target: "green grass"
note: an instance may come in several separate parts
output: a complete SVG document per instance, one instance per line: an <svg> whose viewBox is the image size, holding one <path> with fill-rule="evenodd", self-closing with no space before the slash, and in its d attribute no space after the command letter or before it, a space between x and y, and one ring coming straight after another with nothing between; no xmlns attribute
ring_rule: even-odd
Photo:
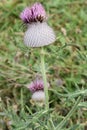
<svg viewBox="0 0 87 130"><path fill-rule="evenodd" d="M49 46L45 47L46 54L46 58L45 60L46 64L47 78L49 83L51 87L49 91L50 107L49 111L45 111L44 107L42 108L32 105L34 104L30 101L31 97L31 93L25 86L29 83L39 74L41 74L40 69L40 57L39 50L31 48L26 48L23 43L23 35L25 30L26 30L21 21L19 17L20 12L28 5L30 5L37 1L33 0L14 0L13 2L10 0L1 0L0 5L0 126L0 130L60 130L87 130L87 0L48 0L50 1L44 0L37 0L43 4L49 16L48 24L52 26L55 31L57 38L56 42ZM58 79L61 79L64 85L60 86L58 85Z"/></svg>

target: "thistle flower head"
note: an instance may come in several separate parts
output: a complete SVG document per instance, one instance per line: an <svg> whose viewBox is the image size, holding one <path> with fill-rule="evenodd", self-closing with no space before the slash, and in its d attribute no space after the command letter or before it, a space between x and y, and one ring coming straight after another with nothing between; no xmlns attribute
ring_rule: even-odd
<svg viewBox="0 0 87 130"><path fill-rule="evenodd" d="M44 88L44 83L42 79L37 79L35 80L28 85L29 90L33 93L37 91L42 90L43 92ZM46 87L49 87L49 83L48 86Z"/></svg>
<svg viewBox="0 0 87 130"><path fill-rule="evenodd" d="M39 22L37 21L41 22L45 20L46 18L46 14L45 10L41 4L39 3L35 3L34 5L30 7L26 7L20 15L20 17L24 23Z"/></svg>
<svg viewBox="0 0 87 130"><path fill-rule="evenodd" d="M21 14L20 13L20 17L24 23L28 25L27 28L28 26L28 28L24 35L24 43L26 46L33 47L39 47L48 45L54 42L56 38L55 35L55 34L52 28L49 26L48 25L46 22L47 17L46 14L45 10L41 4L39 3L35 3L33 6L25 8Z"/></svg>
<svg viewBox="0 0 87 130"><path fill-rule="evenodd" d="M35 80L28 85L27 84L27 88L29 88L29 89L32 93L32 100L35 102L44 102L45 100L44 86L44 83L42 79L37 79ZM48 82L47 87L50 87L49 83Z"/></svg>

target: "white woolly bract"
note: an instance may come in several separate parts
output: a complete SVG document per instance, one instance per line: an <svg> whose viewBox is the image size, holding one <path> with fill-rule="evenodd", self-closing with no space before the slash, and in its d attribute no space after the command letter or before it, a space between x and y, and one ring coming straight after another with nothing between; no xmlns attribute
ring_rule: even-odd
<svg viewBox="0 0 87 130"><path fill-rule="evenodd" d="M37 22L35 23L29 24L28 27L27 31L25 33L24 38L24 42L26 46L35 47L39 47L43 46L48 45L54 42L56 38L55 39L55 35L54 32L52 28L48 26L49 25L45 22L39 23L41 22Z"/></svg>
<svg viewBox="0 0 87 130"><path fill-rule="evenodd" d="M34 92L32 96L32 100L36 102L44 102L45 100L45 95L44 91L40 91L42 90Z"/></svg>

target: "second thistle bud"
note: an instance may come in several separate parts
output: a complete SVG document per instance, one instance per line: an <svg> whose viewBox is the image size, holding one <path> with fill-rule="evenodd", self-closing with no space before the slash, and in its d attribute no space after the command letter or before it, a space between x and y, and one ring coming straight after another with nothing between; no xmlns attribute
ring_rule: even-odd
<svg viewBox="0 0 87 130"><path fill-rule="evenodd" d="M29 89L32 93L32 100L35 102L43 102L44 103L45 102L45 98L44 87L44 83L42 79L39 79L35 80L28 85L27 88L29 88ZM49 82L48 85L47 87L49 87Z"/></svg>

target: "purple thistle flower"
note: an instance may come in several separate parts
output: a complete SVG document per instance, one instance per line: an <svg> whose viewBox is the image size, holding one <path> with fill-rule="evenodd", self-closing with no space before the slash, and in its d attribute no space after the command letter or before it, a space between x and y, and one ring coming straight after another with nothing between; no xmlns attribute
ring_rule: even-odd
<svg viewBox="0 0 87 130"><path fill-rule="evenodd" d="M33 93L37 91L42 90L43 92L44 88L44 84L43 80L39 79L37 79L35 80L28 85L29 90ZM49 87L49 83L48 86L46 87Z"/></svg>
<svg viewBox="0 0 87 130"><path fill-rule="evenodd" d="M45 100L44 86L44 83L42 79L37 79L35 80L28 85L27 86L28 89L33 93L32 96L32 100L36 102L44 102ZM50 87L49 82L47 87Z"/></svg>
<svg viewBox="0 0 87 130"><path fill-rule="evenodd" d="M35 3L33 6L25 8L23 12L20 15L20 17L24 23L28 25L27 28L28 26L27 30L24 35L24 43L26 46L33 47L39 47L48 45L52 43L56 40L56 38L55 34L53 30L46 22L47 17L46 14L45 10L41 4L39 3Z"/></svg>
<svg viewBox="0 0 87 130"><path fill-rule="evenodd" d="M20 17L24 23L28 23L40 21L39 22L45 21L43 20L46 19L46 13L43 7L40 3L35 3L32 7L28 8L30 7L26 7L20 15Z"/></svg>

